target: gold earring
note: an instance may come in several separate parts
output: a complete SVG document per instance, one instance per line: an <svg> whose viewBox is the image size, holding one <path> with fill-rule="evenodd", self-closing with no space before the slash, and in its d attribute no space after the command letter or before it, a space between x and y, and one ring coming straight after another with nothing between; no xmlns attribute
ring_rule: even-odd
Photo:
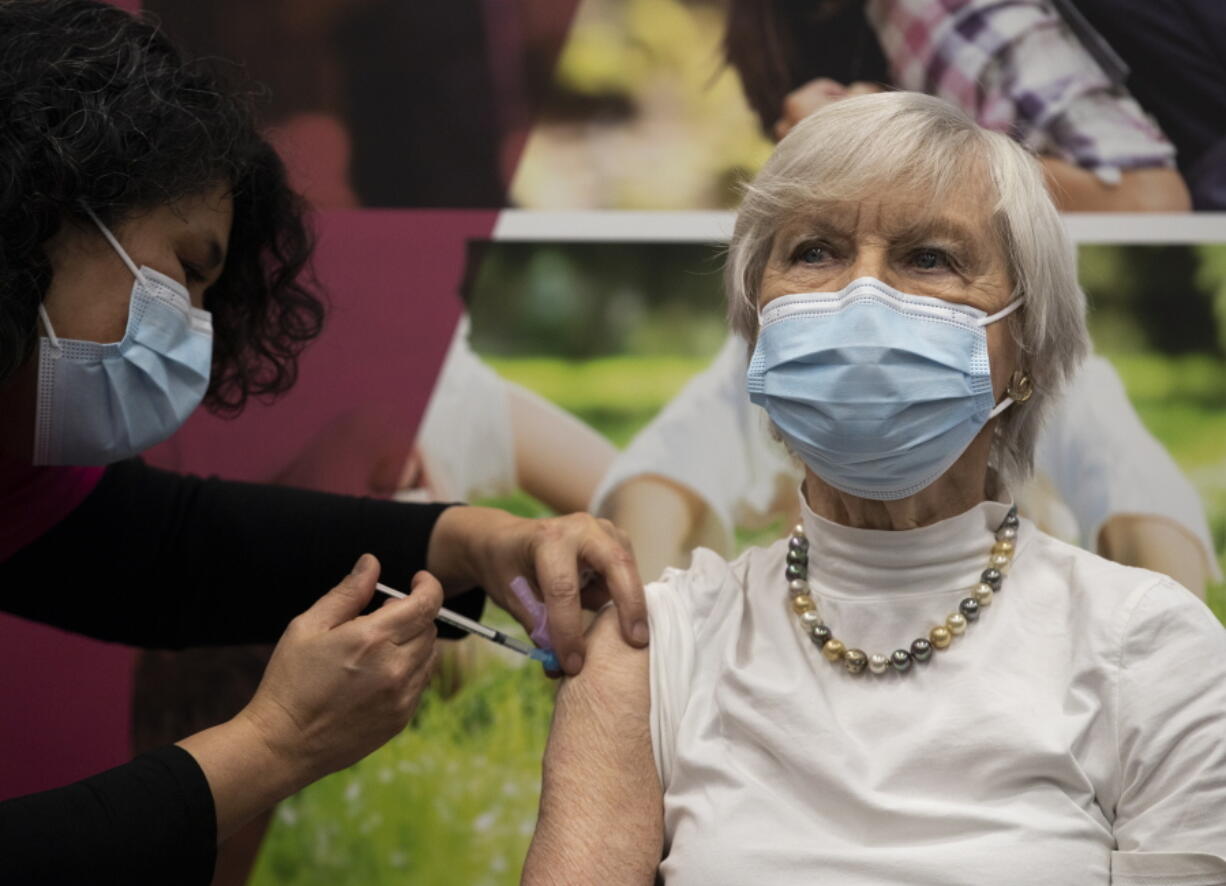
<svg viewBox="0 0 1226 886"><path fill-rule="evenodd" d="M1017 370L1011 376L1006 393L1015 403L1022 403L1030 399L1033 393L1033 386L1029 375L1023 371Z"/></svg>

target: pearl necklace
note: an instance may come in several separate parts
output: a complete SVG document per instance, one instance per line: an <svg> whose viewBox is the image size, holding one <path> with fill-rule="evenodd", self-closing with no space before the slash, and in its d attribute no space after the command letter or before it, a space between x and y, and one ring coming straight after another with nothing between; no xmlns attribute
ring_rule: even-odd
<svg viewBox="0 0 1226 886"><path fill-rule="evenodd" d="M911 670L913 662L927 662L935 651L950 647L954 637L964 634L968 626L978 620L981 610L991 605L994 595L1000 590L1004 575L1008 572L1015 548L1019 522L1014 505L997 528L988 566L982 573L979 582L966 598L961 600L957 611L948 615L943 623L932 627L927 637L914 640L908 648L897 649L888 656L876 653L870 655L859 649L846 647L823 622L812 596L808 581L808 541L802 524L796 524L789 538L786 573L791 608L797 615L805 632L831 663L842 662L849 673L858 675L866 669L879 676L892 668L901 674Z"/></svg>

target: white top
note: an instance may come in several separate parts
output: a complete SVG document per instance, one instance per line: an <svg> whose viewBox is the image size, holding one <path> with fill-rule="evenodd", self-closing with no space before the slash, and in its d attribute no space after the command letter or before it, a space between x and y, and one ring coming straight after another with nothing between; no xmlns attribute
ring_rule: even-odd
<svg viewBox="0 0 1226 886"><path fill-rule="evenodd" d="M1052 407L1036 444L1036 483L1018 492L1024 512L1036 517L1046 530L1093 551L1103 523L1113 516L1127 514L1158 516L1176 523L1198 540L1213 579L1222 579L1200 497L1167 452L1142 425L1109 361L1095 355L1083 362ZM631 443L611 465L593 497L591 512L608 517L610 495L633 477L657 473L692 491L706 506L700 523L686 547L704 546L727 554L733 550L733 528L759 526L772 520L780 505L789 506L802 471L781 444L771 438L764 412L750 403L744 382L748 354L744 341L731 335L711 365L692 380ZM1060 502L1040 493L1052 488Z"/></svg>
<svg viewBox="0 0 1226 886"><path fill-rule="evenodd" d="M995 600L954 644L908 674L853 675L823 659L787 606L784 572L786 541L750 550L732 563L701 549L688 571L671 570L649 587L651 735L665 796L665 856L659 871L670 886L831 883L843 886L982 884L1098 886L1107 884L1205 886L1226 882L1226 632L1201 601L1163 575L1116 564L1045 535L1023 519L1013 567ZM847 646L888 654L943 620L976 581L1007 506L992 501L932 526L900 532L851 529L822 520L802 507L811 546L810 580L820 613Z"/></svg>
<svg viewBox="0 0 1226 886"><path fill-rule="evenodd" d="M510 494L518 487L516 470L514 437L505 381L473 352L468 340L471 326L470 317L466 312L460 319L436 381L415 441L424 465L429 484L427 489L401 492L396 498L411 501L466 500Z"/></svg>

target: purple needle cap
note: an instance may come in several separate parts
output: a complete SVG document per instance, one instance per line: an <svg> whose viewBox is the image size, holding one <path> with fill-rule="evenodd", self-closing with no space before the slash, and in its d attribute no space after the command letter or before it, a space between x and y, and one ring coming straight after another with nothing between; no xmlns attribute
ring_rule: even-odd
<svg viewBox="0 0 1226 886"><path fill-rule="evenodd" d="M549 632L547 610L545 606L536 596L527 579L522 576L518 576L510 582L509 587L528 612L534 622L534 626L530 634L530 639L540 647L552 651L552 642Z"/></svg>

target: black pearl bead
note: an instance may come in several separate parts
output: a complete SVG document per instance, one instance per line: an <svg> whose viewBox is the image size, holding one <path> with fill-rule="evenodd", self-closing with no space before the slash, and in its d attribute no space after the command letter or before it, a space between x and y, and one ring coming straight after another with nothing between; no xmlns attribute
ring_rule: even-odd
<svg viewBox="0 0 1226 886"><path fill-rule="evenodd" d="M890 661L895 670L901 673L909 670L912 664L912 655L907 650L899 649L893 652L890 657Z"/></svg>
<svg viewBox="0 0 1226 886"><path fill-rule="evenodd" d="M968 597L960 601L959 605L959 609L968 622L973 622L978 619L980 612L980 604L974 598Z"/></svg>
<svg viewBox="0 0 1226 886"><path fill-rule="evenodd" d="M806 577L807 573L806 567L795 563L790 563L786 568L786 576L788 580L800 579Z"/></svg>
<svg viewBox="0 0 1226 886"><path fill-rule="evenodd" d="M807 538L799 536L792 536L789 540L789 550L807 551L809 547L809 542Z"/></svg>
<svg viewBox="0 0 1226 886"><path fill-rule="evenodd" d="M787 554L787 562L790 564L795 564L807 566L808 562L808 557L807 552L799 549L790 549Z"/></svg>
<svg viewBox="0 0 1226 886"><path fill-rule="evenodd" d="M927 639L921 638L912 642L910 649L911 655L914 660L920 662L926 662L932 657L933 649L931 642Z"/></svg>
<svg viewBox="0 0 1226 886"><path fill-rule="evenodd" d="M1002 520L1001 528L1016 528L1019 526L1020 520L1014 511L1012 511Z"/></svg>
<svg viewBox="0 0 1226 886"><path fill-rule="evenodd" d="M810 636L813 642L820 650L832 636L832 632L830 628L823 624L818 624L810 628Z"/></svg>
<svg viewBox="0 0 1226 886"><path fill-rule="evenodd" d="M981 580L992 587L994 591L999 591L1003 579L1003 575L999 569L993 568L987 568L981 575Z"/></svg>

